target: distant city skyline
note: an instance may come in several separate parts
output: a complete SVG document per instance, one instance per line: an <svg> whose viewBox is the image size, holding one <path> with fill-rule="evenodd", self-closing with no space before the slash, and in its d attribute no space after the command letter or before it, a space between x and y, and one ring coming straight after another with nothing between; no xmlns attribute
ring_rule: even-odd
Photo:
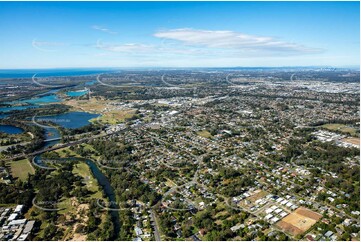
<svg viewBox="0 0 361 242"><path fill-rule="evenodd" d="M0 42L2 46L0 64L0 69L55 68L74 67L78 68L105 67L133 68L142 67L156 68L169 67L181 68L192 67L239 67L329 66L338 67L360 66L360 14L359 2L0 2Z"/></svg>

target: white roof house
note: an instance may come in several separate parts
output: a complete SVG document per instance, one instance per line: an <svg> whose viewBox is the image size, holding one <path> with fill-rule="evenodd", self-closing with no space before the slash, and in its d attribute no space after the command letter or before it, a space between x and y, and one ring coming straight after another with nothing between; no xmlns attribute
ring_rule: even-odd
<svg viewBox="0 0 361 242"><path fill-rule="evenodd" d="M273 205L271 208L274 210L278 208L277 206Z"/></svg>
<svg viewBox="0 0 361 242"><path fill-rule="evenodd" d="M275 212L277 214L281 213L283 211L280 207L279 209L276 209Z"/></svg>
<svg viewBox="0 0 361 242"><path fill-rule="evenodd" d="M8 221L11 221L16 219L18 215L17 213L13 213L8 217Z"/></svg>
<svg viewBox="0 0 361 242"><path fill-rule="evenodd" d="M284 200L279 204L284 205L289 202L288 201L288 200Z"/></svg>
<svg viewBox="0 0 361 242"><path fill-rule="evenodd" d="M230 228L232 232L234 232L238 230L242 227L242 224L238 224L240 225L236 225Z"/></svg>
<svg viewBox="0 0 361 242"><path fill-rule="evenodd" d="M329 231L325 233L326 238L327 237L331 237L329 236L333 235L333 232L331 231Z"/></svg>
<svg viewBox="0 0 361 242"><path fill-rule="evenodd" d="M294 210L299 207L297 205L293 205L292 204L291 209Z"/></svg>
<svg viewBox="0 0 361 242"><path fill-rule="evenodd" d="M265 220L268 220L272 218L274 216L271 214L269 214L265 216Z"/></svg>
<svg viewBox="0 0 361 242"><path fill-rule="evenodd" d="M14 211L14 213L21 213L24 207L24 205L17 205Z"/></svg>
<svg viewBox="0 0 361 242"><path fill-rule="evenodd" d="M26 223L26 219L19 219L17 220L13 220L10 222L9 222L8 226L10 226L24 224Z"/></svg>
<svg viewBox="0 0 361 242"><path fill-rule="evenodd" d="M274 211L274 209L270 208L269 208L265 210L265 213L268 214Z"/></svg>
<svg viewBox="0 0 361 242"><path fill-rule="evenodd" d="M280 219L277 217L273 217L271 220L272 223L274 223L278 221Z"/></svg>

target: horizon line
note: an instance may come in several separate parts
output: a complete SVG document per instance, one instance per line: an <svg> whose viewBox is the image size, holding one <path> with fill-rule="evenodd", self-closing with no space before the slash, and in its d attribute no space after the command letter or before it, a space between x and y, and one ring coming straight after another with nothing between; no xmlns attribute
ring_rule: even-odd
<svg viewBox="0 0 361 242"><path fill-rule="evenodd" d="M173 67L175 66L161 67L148 66L140 67L131 67L133 66L125 67L110 67L112 66L106 67L41 67L21 68L23 67L17 68L1 68L0 66L0 70L43 70L66 69L147 69L196 69L198 68L203 69L226 68L342 68L359 68L360 70L361 65L347 65L341 66L321 65L296 65L292 66L212 66L207 66L189 67L183 66L185 67Z"/></svg>

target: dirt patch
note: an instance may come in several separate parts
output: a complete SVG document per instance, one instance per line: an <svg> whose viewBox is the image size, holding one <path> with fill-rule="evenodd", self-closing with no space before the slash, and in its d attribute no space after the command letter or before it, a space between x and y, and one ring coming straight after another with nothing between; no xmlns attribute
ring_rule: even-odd
<svg viewBox="0 0 361 242"><path fill-rule="evenodd" d="M358 138L346 138L341 140L343 141L343 142L352 144L360 146L360 139Z"/></svg>
<svg viewBox="0 0 361 242"><path fill-rule="evenodd" d="M276 225L279 227L283 230L295 236L299 234L302 234L303 232L303 231L295 226L293 226L293 225L286 222L281 221Z"/></svg>
<svg viewBox="0 0 361 242"><path fill-rule="evenodd" d="M87 236L83 234L75 233L72 239L70 240L73 241L85 241L87 237Z"/></svg>
<svg viewBox="0 0 361 242"><path fill-rule="evenodd" d="M300 207L277 223L277 226L281 228L284 231L294 236L296 236L305 232L313 225L323 216L304 207Z"/></svg>
<svg viewBox="0 0 361 242"><path fill-rule="evenodd" d="M306 208L302 207L301 207L294 211L297 213L303 216L308 217L314 220L318 220L317 221L321 218L322 218L322 215L318 213L312 211Z"/></svg>

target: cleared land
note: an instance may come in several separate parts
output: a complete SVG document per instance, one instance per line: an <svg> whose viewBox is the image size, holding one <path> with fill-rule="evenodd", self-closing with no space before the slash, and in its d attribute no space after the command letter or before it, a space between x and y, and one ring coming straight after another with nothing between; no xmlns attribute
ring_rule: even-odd
<svg viewBox="0 0 361 242"><path fill-rule="evenodd" d="M108 102L104 100L100 99L92 98L89 100L79 100L73 99L64 101L63 104L71 106L75 110L79 111L79 110L87 112L98 113L104 111L107 106Z"/></svg>
<svg viewBox="0 0 361 242"><path fill-rule="evenodd" d="M360 146L360 139L358 138L346 138L341 140L344 142L354 144Z"/></svg>
<svg viewBox="0 0 361 242"><path fill-rule="evenodd" d="M296 236L304 233L322 217L322 215L303 207L300 207L277 223L277 226L287 233L292 234L290 235Z"/></svg>
<svg viewBox="0 0 361 242"><path fill-rule="evenodd" d="M254 194L247 198L249 200L253 203L259 199L263 198L264 197L269 194L268 192L261 190L256 190Z"/></svg>
<svg viewBox="0 0 361 242"><path fill-rule="evenodd" d="M8 164L10 167L12 176L16 178L19 178L21 181L25 181L28 177L29 174L34 174L35 172L34 168L32 166L28 160L29 159L22 159L22 160L10 162Z"/></svg>
<svg viewBox="0 0 361 242"><path fill-rule="evenodd" d="M348 133L352 135L352 136L356 136L357 135L356 131L357 131L355 128L347 126L348 125L340 124L323 124L325 125L320 126L331 131L338 131L344 133Z"/></svg>

